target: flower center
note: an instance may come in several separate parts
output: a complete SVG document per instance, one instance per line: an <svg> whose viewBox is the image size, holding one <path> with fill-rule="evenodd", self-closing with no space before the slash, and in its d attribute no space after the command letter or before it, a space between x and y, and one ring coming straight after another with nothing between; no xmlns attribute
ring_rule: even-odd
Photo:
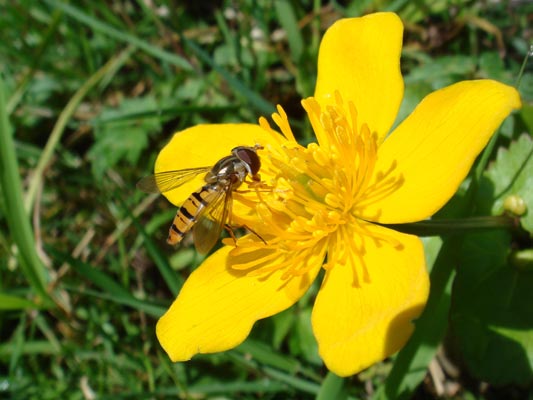
<svg viewBox="0 0 533 400"><path fill-rule="evenodd" d="M261 155L262 161L261 175L267 177L266 184L272 189L263 191L258 190L259 201L254 207L261 223L254 226L261 237L265 239L267 248L275 248L280 251L307 257L310 249L315 255L324 257L328 249L335 248L334 252L328 251L328 262L324 268L361 260L365 253L365 241L370 239L379 242L392 240L374 233L373 225L359 217L367 206L390 194L402 184L403 178L395 173L395 163L386 171L375 171L379 142L378 135L372 131L366 123L359 124L355 106L351 102L345 104L339 94L336 94L336 103L323 108L313 97L302 101L318 141L305 147L298 144L294 138L287 117L282 108L278 106L278 113L273 115L273 119L287 140L281 146L267 146ZM308 263L288 260L285 266L298 265L297 269L288 267L287 276L305 273L308 269ZM354 284L358 284L360 275L368 281L368 273L363 262L356 262L362 266L362 271L354 271ZM279 136L263 117L259 124L265 129Z"/></svg>

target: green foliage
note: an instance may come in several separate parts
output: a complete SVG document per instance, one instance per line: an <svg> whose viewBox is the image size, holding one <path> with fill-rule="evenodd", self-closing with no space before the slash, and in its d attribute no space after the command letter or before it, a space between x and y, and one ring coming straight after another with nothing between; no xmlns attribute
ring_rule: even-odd
<svg viewBox="0 0 533 400"><path fill-rule="evenodd" d="M473 235L465 240L453 291L454 301L451 312L451 331L462 359L466 363L471 374L477 378L500 385L510 384L529 385L533 380L532 359L533 361L533 317L530 306L533 301L533 274L529 271L520 270L509 263L511 244L510 235L500 232Z"/></svg>
<svg viewBox="0 0 533 400"><path fill-rule="evenodd" d="M419 329L405 352L360 374L358 378L344 380L326 372L320 361L309 320L316 286L294 307L255 326L250 339L234 350L174 365L160 348L154 333L156 321L173 299L188 275L203 260L185 245L176 251L165 244L168 225L175 211L165 200L135 191L135 182L152 171L155 155L174 132L202 122L255 122L281 104L287 110L296 134L305 143L312 137L298 100L313 93L319 40L327 27L337 18L387 10L397 11L406 24L402 66L407 88L399 119L403 119L427 93L461 79L491 78L514 84L529 45L527 17L533 10L528 2L410 1L223 0L218 2L17 0L2 3L0 14L0 376L0 397L17 399L216 398L308 399L368 398L375 392L386 397L394 387L409 398L415 392L427 397L436 390L426 369L443 342L469 379L448 378L461 388L456 398L523 398L532 379L531 255L533 224L532 158L533 100L531 63L526 65L520 88L524 108L506 122L492 152L487 152L476 179L471 177L441 215L500 215L510 194L521 197L528 209L519 221L523 230L477 234L444 241L435 238L424 241L429 264L434 266L429 315L417 322ZM483 393L480 380L487 381L488 389Z"/></svg>
<svg viewBox="0 0 533 400"><path fill-rule="evenodd" d="M515 266L511 254L518 243L513 244L511 235L505 232L494 232L473 235L465 239L453 291L454 301L451 312L451 330L462 358L473 375L480 379L501 385L513 383L523 385L531 384L533 377L532 363L533 357L533 317L529 306L533 301L533 273ZM528 210L533 210L533 178L531 174L533 167L533 143L530 135L522 135L506 149L500 149L496 159L484 175L477 196L478 213L482 215L498 215L504 212L504 200L513 194L523 200ZM523 227L527 230L526 237L533 234L532 213L528 211L520 220Z"/></svg>
<svg viewBox="0 0 533 400"><path fill-rule="evenodd" d="M23 297L13 296L15 295L1 294L0 292L0 310L23 310L27 309L36 308L36 304L35 304Z"/></svg>
<svg viewBox="0 0 533 400"><path fill-rule="evenodd" d="M337 376L330 372L325 378L320 391L316 398L317 400L338 399L343 399L347 398L348 394L345 387L345 381Z"/></svg>
<svg viewBox="0 0 533 400"><path fill-rule="evenodd" d="M94 130L95 142L87 154L91 162L93 174L97 180L101 179L107 170L117 165L119 161L126 160L130 166L136 165L142 152L148 146L148 136L160 130L161 126L160 118L156 115L151 118L145 114L147 110L157 110L156 100L150 96L145 98L124 99L116 109L103 109L99 117L94 120Z"/></svg>
<svg viewBox="0 0 533 400"><path fill-rule="evenodd" d="M291 353L313 364L321 365L321 360L318 354L318 350L316 341L313 335L311 323L311 316L312 310L310 306L299 312L296 316L292 334L289 340L289 348L291 349Z"/></svg>
<svg viewBox="0 0 533 400"><path fill-rule="evenodd" d="M486 172L480 186L478 194L477 202L479 209L479 213L485 215L499 215L506 211L504 208L504 203L507 198L512 195L517 196L523 200L526 206L527 212L521 217L520 221L524 229L533 235L533 177L531 173L533 170L533 141L530 135L525 134L520 136L517 140L511 143L508 149L500 148L495 161Z"/></svg>

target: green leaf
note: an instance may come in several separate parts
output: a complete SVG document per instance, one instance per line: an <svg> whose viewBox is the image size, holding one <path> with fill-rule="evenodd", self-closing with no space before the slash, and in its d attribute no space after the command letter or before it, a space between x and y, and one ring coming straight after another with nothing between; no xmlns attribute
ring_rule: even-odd
<svg viewBox="0 0 533 400"><path fill-rule="evenodd" d="M476 64L475 59L469 56L457 55L452 56L445 56L435 59L430 59L412 71L404 78L406 86L417 83L427 83L431 85L433 90L438 89L456 82L474 73L476 69Z"/></svg>
<svg viewBox="0 0 533 400"><path fill-rule="evenodd" d="M533 380L533 314L530 309L533 302L533 273L515 268L507 264L511 246L511 236L506 232L488 232L470 236L465 241L461 254L462 263L458 270L453 290L453 301L451 312L451 331L453 340L471 374L479 379L498 385L512 384L529 385Z"/></svg>
<svg viewBox="0 0 533 400"><path fill-rule="evenodd" d="M432 87L430 83L423 81L417 82L407 86L404 91L404 96L402 100L401 106L396 119L393 129L401 122L412 113L415 108L425 96L432 92Z"/></svg>
<svg viewBox="0 0 533 400"><path fill-rule="evenodd" d="M451 312L451 331L454 342L472 375L494 384L529 384L533 378L533 316L530 307L533 301L533 274L529 270L516 267L511 260L512 239L509 233L501 231L472 235L465 240L460 256L461 264L458 270L453 292L454 299ZM529 135L523 135L507 149L500 149L495 161L483 176L476 195L477 213L483 215L504 213L504 200L512 195L518 196L524 200L529 210L533 209L533 179L530 172L533 168L533 143ZM528 211L521 219L522 224L528 231L533 231L533 215Z"/></svg>
<svg viewBox="0 0 533 400"><path fill-rule="evenodd" d="M499 54L495 51L491 51L489 52L484 52L480 55L479 60L479 67L478 76L484 78L488 78L498 80L504 82L509 82L512 77L510 71L506 69L503 60Z"/></svg>
<svg viewBox="0 0 533 400"><path fill-rule="evenodd" d="M509 196L514 195L518 196L523 199L529 211L520 219L523 227L533 234L533 176L530 171L533 171L533 141L529 135L523 134L516 142L512 143L508 149L500 149L496 160L484 175L481 181L477 197L477 201L479 208L479 213L486 215L488 214L497 215L502 214L504 210L504 202Z"/></svg>

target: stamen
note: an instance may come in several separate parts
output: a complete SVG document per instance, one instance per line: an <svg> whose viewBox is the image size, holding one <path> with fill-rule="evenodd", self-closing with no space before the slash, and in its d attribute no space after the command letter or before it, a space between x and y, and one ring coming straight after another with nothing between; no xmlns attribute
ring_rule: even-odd
<svg viewBox="0 0 533 400"><path fill-rule="evenodd" d="M232 265L234 269L246 270L250 276L264 276L283 269L282 279L289 279L294 276L302 276L327 255L327 262L322 267L327 270L335 267L352 269L352 285L356 286L371 283L371 274L365 262L367 246L380 247L386 244L400 250L402 245L394 235L388 235L386 230L358 218L365 208L387 197L403 184L403 178L397 171L397 165L393 162L386 171L375 171L380 138L364 121L360 122L355 104L351 101L345 102L340 94L336 91L333 104L323 106L314 98L303 99L302 103L318 141L303 147L296 142L285 111L279 105L272 118L287 141L281 142L278 135L264 118L260 118L259 125L273 135L277 135L280 146L266 145L261 155L262 165L261 174L269 177L268 185L269 189L257 196L255 207L248 197L245 204L256 218L251 225L261 238L265 238L266 244L253 235L248 235L238 240L235 254L242 257L242 262Z"/></svg>
<svg viewBox="0 0 533 400"><path fill-rule="evenodd" d="M393 173L397 166L396 161L394 161L386 172L381 172L381 171L376 174L375 182L367 187L364 193L360 197L358 204L358 210L363 210L367 205L376 203L390 195L402 186L404 182L403 175L399 174L394 175Z"/></svg>
<svg viewBox="0 0 533 400"><path fill-rule="evenodd" d="M297 142L292 132L287 115L282 107L278 104L277 109L278 113L273 113L272 116L273 121L277 124L283 134L286 138L288 140L292 142Z"/></svg>

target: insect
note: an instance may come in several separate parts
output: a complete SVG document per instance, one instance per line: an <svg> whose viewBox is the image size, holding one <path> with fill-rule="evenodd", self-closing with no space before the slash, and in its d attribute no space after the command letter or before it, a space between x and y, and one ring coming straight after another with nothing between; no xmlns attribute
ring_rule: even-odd
<svg viewBox="0 0 533 400"><path fill-rule="evenodd" d="M257 145L253 147L241 146L233 148L230 155L221 159L213 166L160 172L142 179L137 183L137 187L141 190L148 193L165 193L182 185L203 173L205 184L189 196L178 210L169 231L167 242L172 245L176 245L180 243L187 232L192 229L194 242L197 251L204 254L209 252L218 240L222 230L230 220L232 205L232 194L245 180L248 175L253 181L260 182L259 170L261 165L257 150L264 147Z"/></svg>

